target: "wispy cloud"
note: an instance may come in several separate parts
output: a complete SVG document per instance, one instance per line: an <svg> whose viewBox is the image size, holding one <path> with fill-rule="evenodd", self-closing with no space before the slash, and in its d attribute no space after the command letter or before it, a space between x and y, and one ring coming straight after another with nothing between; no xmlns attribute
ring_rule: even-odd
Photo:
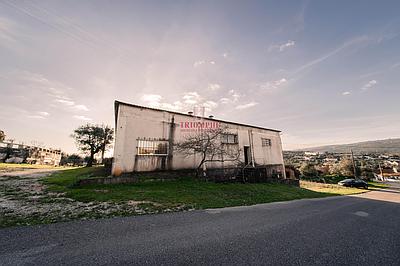
<svg viewBox="0 0 400 266"><path fill-rule="evenodd" d="M375 86L378 82L375 80L370 80L369 82L364 85L361 89L361 90L365 91Z"/></svg>
<svg viewBox="0 0 400 266"><path fill-rule="evenodd" d="M370 40L371 39L367 36L359 36L347 41L335 49L311 61L301 66L295 70L292 74L296 74L314 66L322 62L339 53L343 50L350 47L354 45L360 44Z"/></svg>
<svg viewBox="0 0 400 266"><path fill-rule="evenodd" d="M80 104L79 105L75 105L72 107L76 110L81 111L89 111L89 108L87 106Z"/></svg>
<svg viewBox="0 0 400 266"><path fill-rule="evenodd" d="M29 115L26 117L30 118L35 119L45 119L45 117L40 115Z"/></svg>
<svg viewBox="0 0 400 266"><path fill-rule="evenodd" d="M193 64L194 67L198 67L206 63L205 62L204 60L198 60L200 61L195 61Z"/></svg>
<svg viewBox="0 0 400 266"><path fill-rule="evenodd" d="M194 91L189 92L185 92L179 100L173 102L169 102L165 101L161 95L155 94L146 94L142 95L141 100L144 104L151 107L169 110L176 111L186 112L188 110L193 110L194 107L204 107L207 111L211 111L219 106L217 102L216 102L201 96L198 92Z"/></svg>
<svg viewBox="0 0 400 266"><path fill-rule="evenodd" d="M235 109L240 110L247 109L255 106L259 103L253 101L245 104L239 105L238 104L235 108Z"/></svg>
<svg viewBox="0 0 400 266"><path fill-rule="evenodd" d="M296 43L296 42L292 40L288 40L287 42L278 44L271 45L268 49L269 52L273 51L277 51L282 52L291 47L294 47Z"/></svg>
<svg viewBox="0 0 400 266"><path fill-rule="evenodd" d="M0 41L1 39L0 46L1 44L5 45L8 41L8 43L14 44L16 43L16 39L14 33L14 28L15 24L11 21L10 20L3 17L0 17Z"/></svg>
<svg viewBox="0 0 400 266"><path fill-rule="evenodd" d="M221 88L221 85L220 85L216 83L211 83L209 84L208 85L208 89L213 91L218 90Z"/></svg>
<svg viewBox="0 0 400 266"><path fill-rule="evenodd" d="M55 99L54 101L62 104L66 106L74 106L75 104L75 102L70 100L59 99Z"/></svg>
<svg viewBox="0 0 400 266"><path fill-rule="evenodd" d="M351 94L351 92L350 91L346 91L341 94L344 96L346 96Z"/></svg>
<svg viewBox="0 0 400 266"><path fill-rule="evenodd" d="M197 60L199 61L195 61L193 64L193 67L197 68L197 67L207 64L214 65L217 63L213 60L208 61L204 60Z"/></svg>
<svg viewBox="0 0 400 266"><path fill-rule="evenodd" d="M201 99L200 95L196 92L188 92L184 94L182 98L184 103L191 105L194 105L200 102Z"/></svg>
<svg viewBox="0 0 400 266"><path fill-rule="evenodd" d="M81 115L75 115L72 117L78 120L87 121L92 121L92 119L88 117Z"/></svg>
<svg viewBox="0 0 400 266"><path fill-rule="evenodd" d="M280 45L279 50L281 52L285 50L290 47L295 46L295 41L289 40L291 41L289 41L285 43Z"/></svg>
<svg viewBox="0 0 400 266"><path fill-rule="evenodd" d="M274 81L269 81L265 83L260 85L260 88L264 90L270 90L279 88L283 86L288 82L286 78L282 78Z"/></svg>
<svg viewBox="0 0 400 266"><path fill-rule="evenodd" d="M46 117L50 115L48 112L43 111L39 111L38 114L42 116Z"/></svg>
<svg viewBox="0 0 400 266"><path fill-rule="evenodd" d="M51 80L43 75L37 73L33 73L28 71L17 71L11 74L10 77L20 83L22 86L30 88L34 90L39 90L46 95L51 98L54 103L57 103L53 107L65 109L63 110L72 112L77 111L89 111L89 109L86 105L78 104L74 101L70 95L75 89L68 86L62 83L57 81Z"/></svg>

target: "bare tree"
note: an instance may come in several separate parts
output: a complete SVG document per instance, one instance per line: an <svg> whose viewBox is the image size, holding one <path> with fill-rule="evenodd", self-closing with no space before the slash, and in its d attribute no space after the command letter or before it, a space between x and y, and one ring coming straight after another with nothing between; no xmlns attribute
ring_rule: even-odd
<svg viewBox="0 0 400 266"><path fill-rule="evenodd" d="M215 129L206 129L200 130L192 134L187 135L184 140L176 144L175 149L186 157L192 156L198 154L202 157L197 167L197 174L199 175L203 166L207 162L224 162L231 161L240 162L240 150L238 145L227 145L221 142L222 136L226 134L233 134L228 131L226 127L223 127Z"/></svg>

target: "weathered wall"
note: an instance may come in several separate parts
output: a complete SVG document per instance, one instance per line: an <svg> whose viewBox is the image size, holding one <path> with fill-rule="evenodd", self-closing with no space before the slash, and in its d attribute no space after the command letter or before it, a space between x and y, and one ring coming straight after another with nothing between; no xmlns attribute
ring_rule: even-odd
<svg viewBox="0 0 400 266"><path fill-rule="evenodd" d="M152 155L137 155L137 138L169 139L171 134L173 135L173 142L176 143L184 139L187 134L191 134L187 130L181 127L181 123L201 121L196 117L145 108L136 107L120 104L118 109L116 134L114 150L113 174L118 175L125 172L142 171L150 171L161 170L170 168L171 170L195 168L199 163L200 159L199 155L189 157L185 157L175 151L172 152L172 156L163 157ZM238 144L241 150L241 160L244 161L243 146L251 146L251 140L249 136L253 135L254 150L253 155L256 164L283 164L282 147L279 132L233 124L225 123L221 123L221 126L228 126L230 132L238 134ZM208 163L206 167L226 167L234 165L234 162L225 161L224 163L218 162ZM261 147L261 137L271 139L272 144L271 147ZM210 122L218 122L212 119L202 118L202 121ZM171 129L171 123L174 118L175 127Z"/></svg>

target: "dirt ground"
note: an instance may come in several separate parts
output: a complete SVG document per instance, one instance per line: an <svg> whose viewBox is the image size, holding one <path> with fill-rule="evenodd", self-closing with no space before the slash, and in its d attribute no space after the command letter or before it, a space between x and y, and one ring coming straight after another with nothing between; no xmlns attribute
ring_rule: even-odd
<svg viewBox="0 0 400 266"><path fill-rule="evenodd" d="M67 197L62 193L56 193L46 190L46 186L40 182L40 178L44 177L61 170L56 168L46 169L26 169L11 169L0 172L0 227L16 225L25 225L63 221L75 219L81 219L107 217L124 214L142 214L147 212L139 207L142 202L129 201L125 203L101 202L90 202L86 203L77 201Z"/></svg>

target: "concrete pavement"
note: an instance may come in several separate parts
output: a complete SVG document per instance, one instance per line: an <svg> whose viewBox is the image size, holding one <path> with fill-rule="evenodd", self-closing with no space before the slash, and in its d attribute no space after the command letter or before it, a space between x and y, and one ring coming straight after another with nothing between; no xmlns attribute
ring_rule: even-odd
<svg viewBox="0 0 400 266"><path fill-rule="evenodd" d="M216 265L384 265L400 265L400 206L399 201L400 195L397 191L387 192L373 191L362 195L302 200L278 203L264 204L248 207L240 207L189 212L72 222L39 226L4 229L0 230L0 265L112 265L132 264L171 265L201 264Z"/></svg>

